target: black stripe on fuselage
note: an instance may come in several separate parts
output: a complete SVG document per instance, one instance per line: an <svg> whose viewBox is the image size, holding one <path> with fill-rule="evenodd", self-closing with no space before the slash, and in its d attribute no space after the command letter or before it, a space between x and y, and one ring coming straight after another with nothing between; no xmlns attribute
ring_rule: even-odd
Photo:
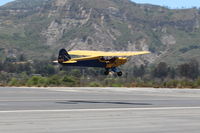
<svg viewBox="0 0 200 133"><path fill-rule="evenodd" d="M78 61L75 63L68 63L64 64L64 63L61 65L68 66L73 66L88 67L101 67L105 68L106 67L106 63L105 62L101 62L98 60L85 60L83 61Z"/></svg>

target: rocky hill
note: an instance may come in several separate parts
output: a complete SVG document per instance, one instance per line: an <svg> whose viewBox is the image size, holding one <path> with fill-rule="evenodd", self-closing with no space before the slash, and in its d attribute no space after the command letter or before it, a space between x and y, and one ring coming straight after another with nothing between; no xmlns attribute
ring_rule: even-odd
<svg viewBox="0 0 200 133"><path fill-rule="evenodd" d="M197 9L191 9L173 10L158 6L138 4L132 2L128 0L17 0L15 1L0 7L0 58L3 59L6 57L13 57L18 56L23 53L30 59L39 59L50 58L56 55L59 49L64 47L68 49L83 49L113 51L119 50L122 51L149 50L153 53L150 55L131 58L131 63L155 63L163 61L173 65L179 63L185 62L192 59L200 60L200 11Z"/></svg>

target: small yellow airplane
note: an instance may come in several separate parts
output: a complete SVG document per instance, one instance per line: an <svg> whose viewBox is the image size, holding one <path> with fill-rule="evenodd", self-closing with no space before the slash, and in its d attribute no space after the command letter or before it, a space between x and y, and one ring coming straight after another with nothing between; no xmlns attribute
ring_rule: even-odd
<svg viewBox="0 0 200 133"><path fill-rule="evenodd" d="M151 53L148 51L144 51L132 52L128 51L124 52L109 52L97 51L93 51L79 50L71 51L67 52L65 49L61 49L59 52L58 61L55 62L57 62L63 66L71 66L90 67L96 67L105 68L106 70L104 74L107 75L112 71L113 72L117 73L118 76L122 76L122 72L120 71L118 67L126 63L127 61L127 57L129 56L142 55ZM85 57L75 58L71 58L70 54L71 55L83 56Z"/></svg>

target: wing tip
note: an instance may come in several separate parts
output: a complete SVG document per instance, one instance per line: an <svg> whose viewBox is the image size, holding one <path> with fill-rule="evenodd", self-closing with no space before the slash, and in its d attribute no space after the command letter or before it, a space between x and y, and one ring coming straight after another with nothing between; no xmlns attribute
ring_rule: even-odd
<svg viewBox="0 0 200 133"><path fill-rule="evenodd" d="M150 51L146 51L145 50L146 54L151 54L151 52Z"/></svg>

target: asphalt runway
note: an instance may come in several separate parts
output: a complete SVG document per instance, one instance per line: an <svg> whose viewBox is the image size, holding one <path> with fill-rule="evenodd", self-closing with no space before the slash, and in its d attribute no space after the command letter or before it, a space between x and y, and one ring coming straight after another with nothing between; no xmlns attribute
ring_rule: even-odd
<svg viewBox="0 0 200 133"><path fill-rule="evenodd" d="M200 133L200 90L188 89L163 89L141 88L0 88L0 133L103 133L163 133Z"/></svg>

